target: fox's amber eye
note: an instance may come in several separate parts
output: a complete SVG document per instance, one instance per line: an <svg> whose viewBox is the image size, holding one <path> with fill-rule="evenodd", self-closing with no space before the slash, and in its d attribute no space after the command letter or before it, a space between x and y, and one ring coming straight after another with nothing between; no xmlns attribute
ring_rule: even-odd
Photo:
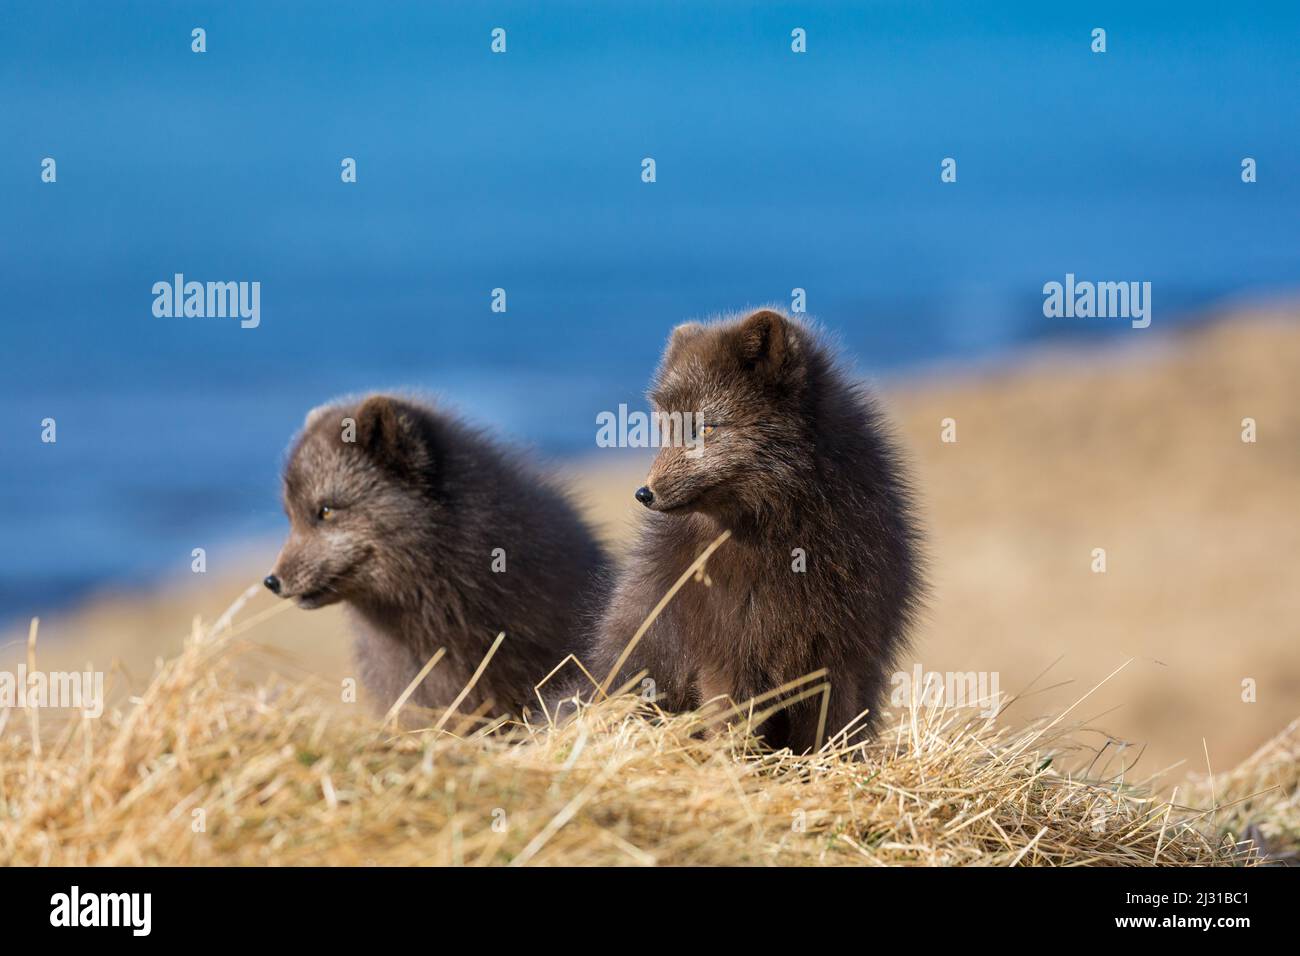
<svg viewBox="0 0 1300 956"><path fill-rule="evenodd" d="M332 519L335 515L335 510L331 507L327 505L323 505L319 510L317 516L318 520L327 521Z"/></svg>
<svg viewBox="0 0 1300 956"><path fill-rule="evenodd" d="M706 437L716 432L717 426L713 424L704 424L700 430L701 435Z"/></svg>

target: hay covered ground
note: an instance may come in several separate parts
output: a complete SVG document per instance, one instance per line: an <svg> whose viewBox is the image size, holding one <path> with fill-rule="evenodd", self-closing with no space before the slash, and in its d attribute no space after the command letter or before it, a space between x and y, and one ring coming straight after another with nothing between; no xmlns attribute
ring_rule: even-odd
<svg viewBox="0 0 1300 956"><path fill-rule="evenodd" d="M110 669L116 708L97 722L40 713L39 746L27 711L0 717L0 863L1057 863L1221 863L1249 861L1248 837L1282 860L1300 844L1296 805L1300 699L1300 520L1300 325L1295 308L1242 313L1176 336L1131 336L1129 346L1041 355L1013 366L885 384L885 397L914 463L933 555L931 602L906 668L997 673L1005 706L995 722L967 710L896 708L861 762L745 753L737 731L700 739L698 717L661 718L630 698L601 703L560 729L534 725L483 735L457 717L443 724L456 734L387 730L360 706L340 703L339 682L351 673L344 622L337 609L305 613L258 595L215 631L211 622L269 564L276 543L251 544L248 565L166 585L153 594L117 595L42 622L36 647L40 667ZM617 547L635 519L629 497L645 461L601 459L569 466L588 510ZM26 626L0 639L0 668L11 668L27 655ZM1257 420L1258 442L1240 441L1242 418ZM940 442L942 419L956 420L958 442ZM1095 547L1107 549L1107 573L1091 572Z"/></svg>
<svg viewBox="0 0 1300 956"><path fill-rule="evenodd" d="M274 677L249 681L246 657L258 655L256 615L195 629L180 656L164 664L140 696L104 720L70 720L40 728L14 710L0 740L0 861L21 865L235 864L782 865L1248 865L1258 862L1258 844L1280 856L1294 849L1295 821L1296 727L1233 776L1219 802L1203 787L1190 803L1165 802L1094 759L1084 775L1062 769L1080 758L1059 721L1014 731L943 708L906 709L851 761L848 740L831 741L817 756L801 757L749 749L737 714L664 715L628 693L594 704L560 727L547 720L483 727L465 715L417 715L380 724L333 702L326 687Z"/></svg>

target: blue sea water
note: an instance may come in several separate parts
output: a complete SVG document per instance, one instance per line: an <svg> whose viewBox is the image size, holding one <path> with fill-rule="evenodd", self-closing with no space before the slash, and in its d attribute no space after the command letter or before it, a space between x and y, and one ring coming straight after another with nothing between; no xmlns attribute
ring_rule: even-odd
<svg viewBox="0 0 1300 956"><path fill-rule="evenodd" d="M807 293L808 307L869 373L996 356L1044 338L1159 333L1225 297L1294 291L1300 278L1300 7L1293 3L878 3L330 4L176 4L158 3L0 4L0 571L0 618L8 619L189 568L191 548L206 547L218 563L231 543L280 531L277 472L286 443L310 407L339 393L398 385L432 390L503 433L557 455L594 451L596 413L638 404L668 328L679 321ZM1123 321L1045 319L1041 286L1070 272L1084 279L1152 282L1153 329L1134 334ZM243 330L236 319L155 317L151 287L179 272L194 280L261 282L261 325ZM507 29L507 53L489 52L492 28ZM957 183L940 183L942 158L957 159ZM792 28L807 30L808 53L790 52ZM342 158L357 159L358 182L340 182ZM1092 28L1107 29L1107 53L1090 52ZM191 29L207 29L207 53L191 53ZM1255 157L1259 182L1241 182L1240 162ZM56 158L58 182L41 182L42 158ZM57 443L40 442L42 419L57 420ZM657 182L641 182L642 158L655 158ZM504 315L489 308L496 287L508 292Z"/></svg>

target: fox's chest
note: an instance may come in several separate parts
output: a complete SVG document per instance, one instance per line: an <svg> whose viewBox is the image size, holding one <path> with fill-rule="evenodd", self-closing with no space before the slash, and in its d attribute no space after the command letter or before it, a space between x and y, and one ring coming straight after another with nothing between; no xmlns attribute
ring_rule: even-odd
<svg viewBox="0 0 1300 956"><path fill-rule="evenodd" d="M742 565L720 562L706 567L704 573L689 581L677 597L675 613L679 627L690 635L687 650L698 652L701 659L715 659L743 655L761 662L808 637L807 600L800 582L785 578L788 571L751 561Z"/></svg>

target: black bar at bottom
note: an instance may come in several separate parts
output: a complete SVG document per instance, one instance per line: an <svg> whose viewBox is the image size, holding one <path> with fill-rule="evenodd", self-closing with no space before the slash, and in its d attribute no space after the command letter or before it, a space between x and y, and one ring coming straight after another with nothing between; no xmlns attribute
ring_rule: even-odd
<svg viewBox="0 0 1300 956"><path fill-rule="evenodd" d="M969 929L1052 935L1020 937L1087 939L1114 934L1197 933L1224 940L1259 929L1281 930L1293 923L1298 871L1264 867L1249 869L938 870L912 869L562 870L312 869L0 869L0 935L8 948L31 936L126 942L148 939L208 945L273 942L386 945L423 933L432 949L448 945L498 948L510 939L550 946L627 939L687 929L695 945L705 935L745 945L755 930L830 942L845 930L862 931L865 944L876 927L944 934Z"/></svg>

